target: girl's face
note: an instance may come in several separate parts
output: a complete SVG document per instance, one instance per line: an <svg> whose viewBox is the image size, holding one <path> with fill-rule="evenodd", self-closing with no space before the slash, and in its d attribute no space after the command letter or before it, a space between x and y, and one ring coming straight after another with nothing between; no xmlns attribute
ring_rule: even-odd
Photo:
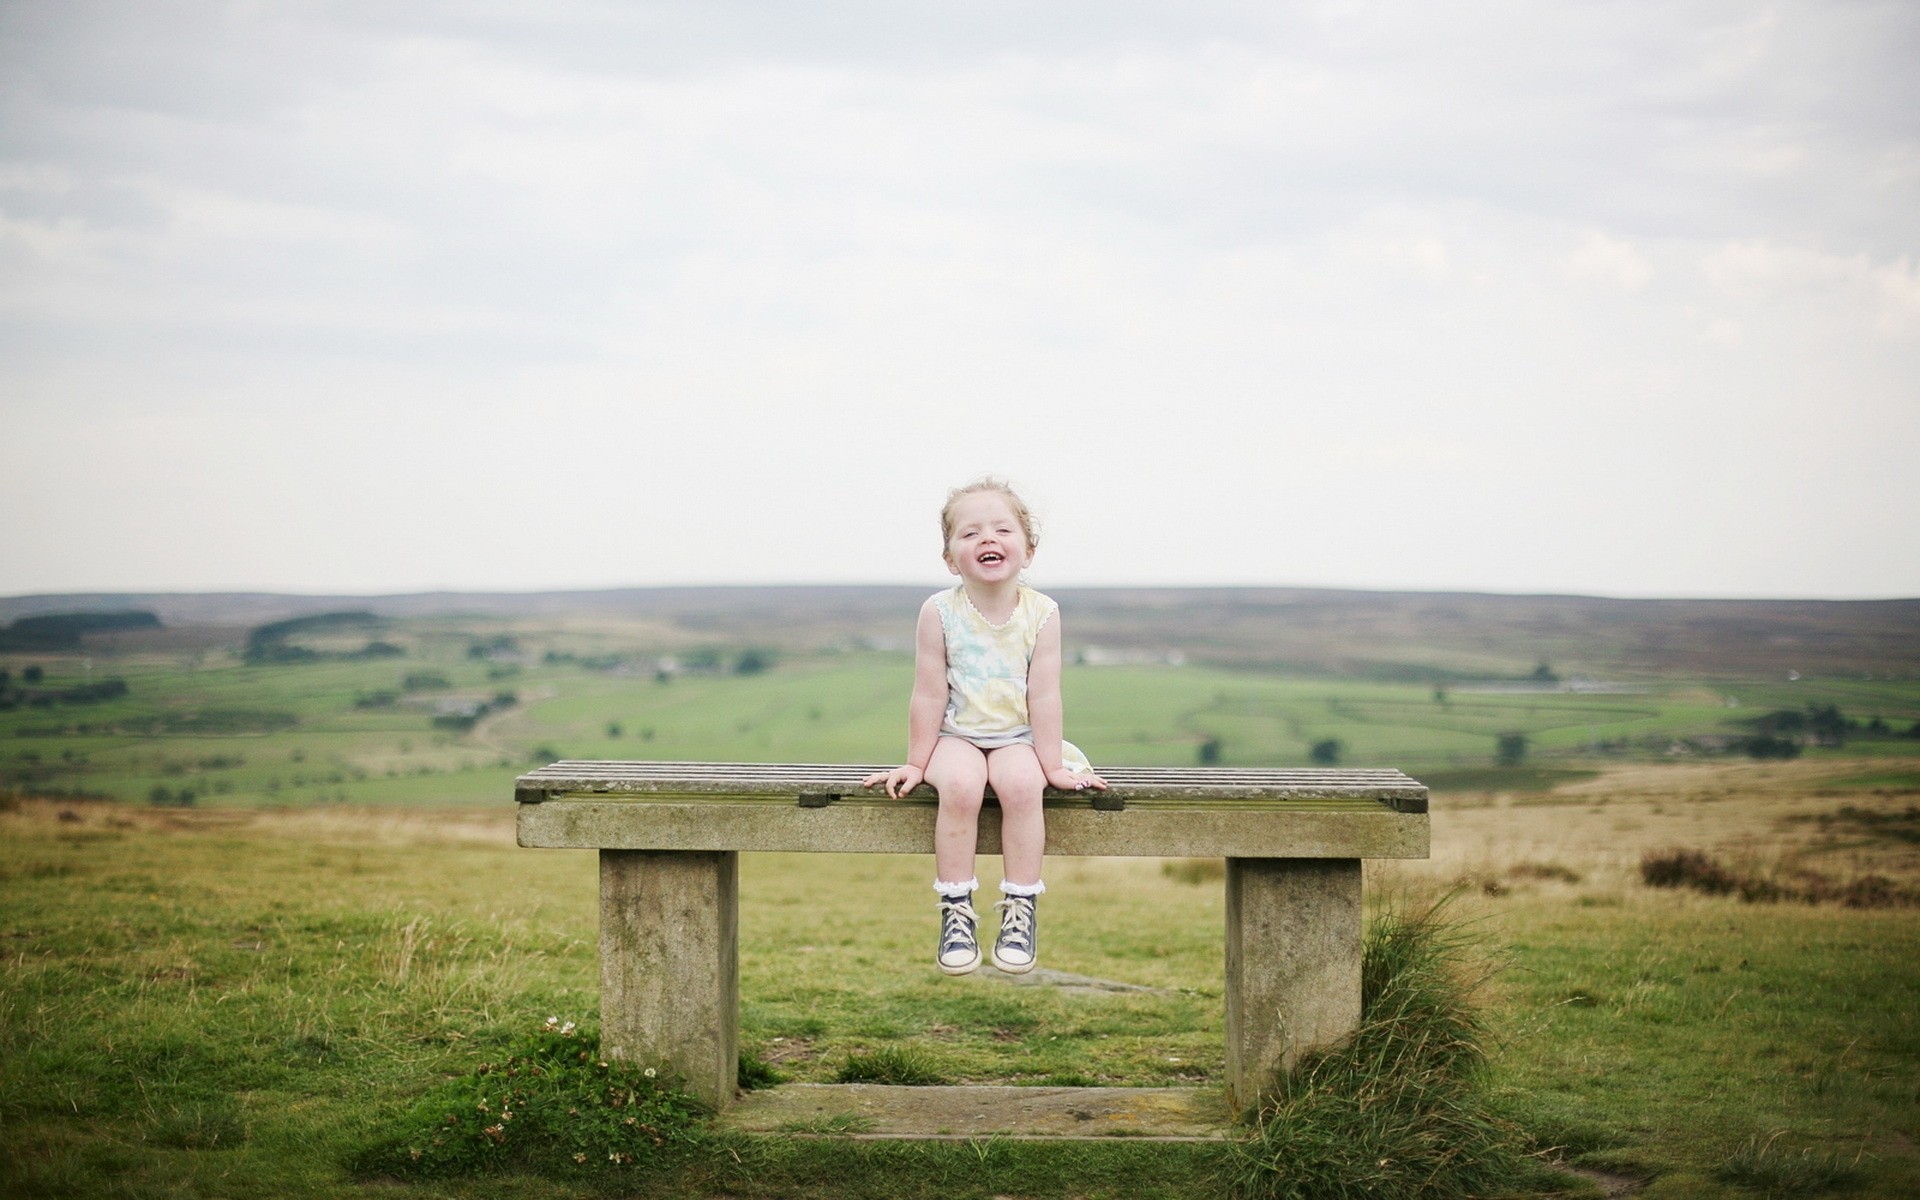
<svg viewBox="0 0 1920 1200"><path fill-rule="evenodd" d="M952 530L944 555L947 567L966 583L995 584L1015 579L1033 558L1020 520L1007 496L995 491L982 491L961 496L952 509Z"/></svg>

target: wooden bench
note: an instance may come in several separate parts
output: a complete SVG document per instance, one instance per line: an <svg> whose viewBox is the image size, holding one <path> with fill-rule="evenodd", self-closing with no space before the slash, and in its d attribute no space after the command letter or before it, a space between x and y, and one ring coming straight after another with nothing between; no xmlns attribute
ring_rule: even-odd
<svg viewBox="0 0 1920 1200"><path fill-rule="evenodd" d="M858 782L878 766L562 761L517 779L519 845L599 850L602 1049L610 1057L655 1064L682 1077L691 1091L719 1109L731 1102L736 1086L738 1030L738 855L741 851L932 854L936 801L930 786L895 800ZM1213 857L1226 859L1225 987L1227 1099L1241 1111L1305 1050L1335 1042L1358 1025L1361 1008L1361 859L1428 856L1427 788L1395 770L1112 769L1107 793L1046 792L1047 855ZM991 802L980 816L979 853L999 853L999 811ZM875 897L876 907L909 899Z"/></svg>

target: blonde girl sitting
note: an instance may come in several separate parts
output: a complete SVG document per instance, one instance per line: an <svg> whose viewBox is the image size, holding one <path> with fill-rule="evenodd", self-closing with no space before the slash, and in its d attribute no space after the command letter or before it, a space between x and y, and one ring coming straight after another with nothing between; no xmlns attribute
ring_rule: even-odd
<svg viewBox="0 0 1920 1200"><path fill-rule="evenodd" d="M1020 580L1038 545L1033 518L1022 500L1001 480L985 478L951 492L941 515L944 562L961 582L924 603L917 624L915 681L910 708L907 764L863 780L897 798L926 781L938 792L935 851L941 925L936 954L940 970L955 975L972 972L980 963L973 904L978 819L986 786L992 786L1002 812L1002 916L992 952L993 965L1012 974L1030 971L1037 959L1035 899L1046 890L1041 877L1045 837L1042 795L1047 784L1067 791L1107 787L1078 750L1064 740L1060 682L1062 640L1057 604Z"/></svg>

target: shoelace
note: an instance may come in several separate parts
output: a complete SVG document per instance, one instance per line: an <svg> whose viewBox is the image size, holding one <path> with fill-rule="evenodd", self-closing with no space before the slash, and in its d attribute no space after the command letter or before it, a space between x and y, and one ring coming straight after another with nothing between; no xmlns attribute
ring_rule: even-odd
<svg viewBox="0 0 1920 1200"><path fill-rule="evenodd" d="M943 949L959 946L971 946L974 942L972 924L976 919L975 910L966 899L951 901L944 901L941 906L944 918L941 944Z"/></svg>
<svg viewBox="0 0 1920 1200"><path fill-rule="evenodd" d="M1003 912L998 938L1001 942L1025 949L1031 947L1033 919L1035 907L1030 897L1010 896L995 905Z"/></svg>

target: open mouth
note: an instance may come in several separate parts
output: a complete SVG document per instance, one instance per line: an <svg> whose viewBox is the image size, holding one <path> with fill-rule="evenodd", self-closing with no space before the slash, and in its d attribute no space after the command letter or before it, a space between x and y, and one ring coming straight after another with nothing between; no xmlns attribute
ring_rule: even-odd
<svg viewBox="0 0 1920 1200"><path fill-rule="evenodd" d="M989 551L979 556L977 561L982 565L996 565L1003 561L1003 557L999 552Z"/></svg>

